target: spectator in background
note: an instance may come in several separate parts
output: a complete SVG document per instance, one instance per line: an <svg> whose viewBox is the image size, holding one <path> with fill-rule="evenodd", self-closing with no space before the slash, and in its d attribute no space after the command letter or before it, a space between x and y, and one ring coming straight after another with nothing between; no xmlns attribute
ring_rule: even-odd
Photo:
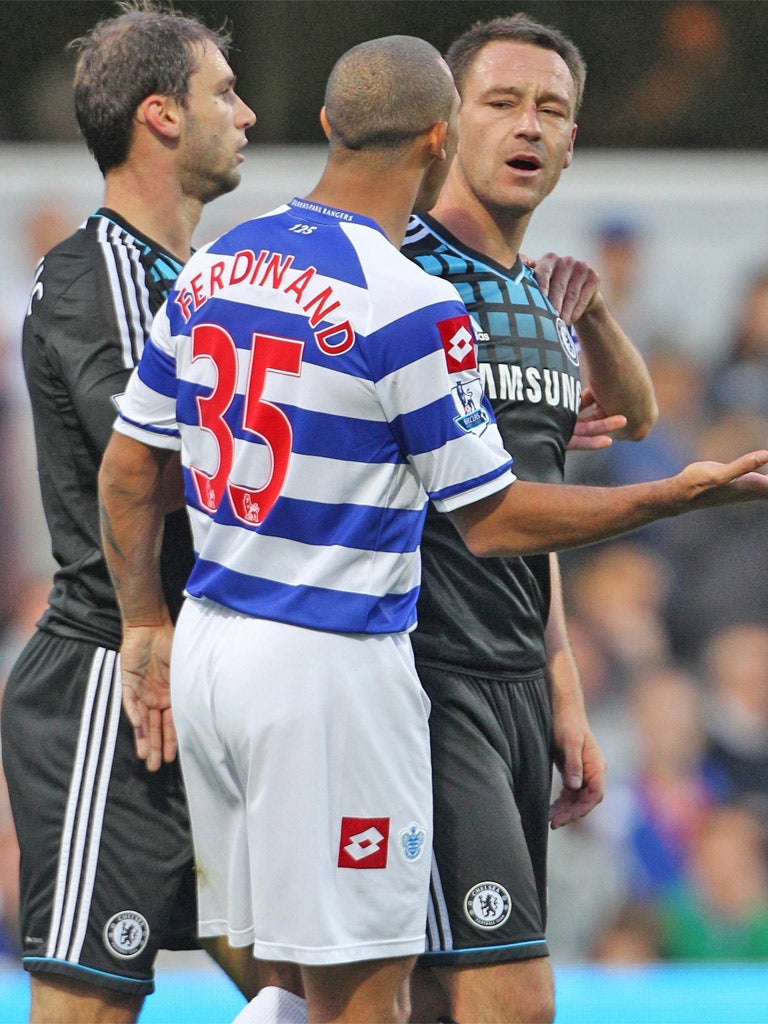
<svg viewBox="0 0 768 1024"><path fill-rule="evenodd" d="M613 315L621 324L643 354L649 351L657 317L651 308L652 294L645 279L647 230L633 214L619 213L598 222L593 233L594 265L600 276L601 291Z"/></svg>
<svg viewBox="0 0 768 1024"><path fill-rule="evenodd" d="M712 371L708 389L708 406L716 413L747 411L768 417L768 265L755 271L749 279L739 300L734 333L723 360Z"/></svg>
<svg viewBox="0 0 768 1024"><path fill-rule="evenodd" d="M11 957L17 961L20 953L18 915L19 917L19 887L18 883L19 853L4 776L0 771L0 958Z"/></svg>
<svg viewBox="0 0 768 1024"><path fill-rule="evenodd" d="M604 97L605 110L599 110L592 138L595 142L614 142L620 137L623 143L643 147L667 146L690 147L723 145L723 125L729 124L735 129L741 111L734 110L732 98L739 84L728 23L718 4L699 2L676 2L666 5L659 27L658 39L652 49L656 59L650 66L631 77L629 85L620 96Z"/></svg>
<svg viewBox="0 0 768 1024"><path fill-rule="evenodd" d="M660 903L662 953L665 959L679 961L768 961L768 848L761 821L745 807L721 806L708 810L692 842L689 871L672 892L666 895Z"/></svg>
<svg viewBox="0 0 768 1024"><path fill-rule="evenodd" d="M722 778L729 801L748 803L768 824L768 626L761 624L745 624L724 628L711 639L705 650L703 659L708 686L706 703L707 753L709 762Z"/></svg>
<svg viewBox="0 0 768 1024"><path fill-rule="evenodd" d="M662 613L662 606L668 583L668 569L663 559L632 539L604 543L600 548L573 553L563 560L566 601L574 619L588 632L608 660L612 691L621 693L626 691L632 679L638 672L666 662L669 656L668 639Z"/></svg>
<svg viewBox="0 0 768 1024"><path fill-rule="evenodd" d="M629 964L644 964L658 961L661 957L661 925L660 916L655 904L628 899L620 908L604 928L596 932L589 947L591 959L604 964L624 965Z"/></svg>
<svg viewBox="0 0 768 1024"><path fill-rule="evenodd" d="M701 827L705 814L718 797L717 784L707 773L705 765L705 734L702 703L696 680L676 667L665 667L640 675L633 684L629 698L636 730L637 774L628 794L631 804L626 840L630 861L630 890L636 894L657 895L678 882L687 870L690 849Z"/></svg>
<svg viewBox="0 0 768 1024"><path fill-rule="evenodd" d="M25 384L19 340L35 269L42 256L71 233L76 225L75 216L65 201L52 194L42 196L19 217L20 246L14 249L15 261L10 273L4 280L4 289L0 304L3 319L0 340L0 468L0 499L5 510L3 531L0 535L0 559L4 583L0 591L0 622L5 630L12 632L11 642L19 639L19 605L23 604L28 612L30 598L42 597L40 584L44 579L48 584L55 565L38 489L30 484L37 471L32 419L29 398ZM39 604L38 615L43 612L46 602L44 598Z"/></svg>
<svg viewBox="0 0 768 1024"><path fill-rule="evenodd" d="M705 520L700 514L666 522L663 530L644 534L657 539L670 571L670 587L665 601L664 614L672 649L676 657L687 664L695 664L708 641L724 627L768 621L768 545L766 541L767 516L764 510L749 508L737 520L728 508L719 508ZM701 430L697 441L696 458L719 460L754 440L763 443L768 435L768 419L760 414L734 411L720 416Z"/></svg>

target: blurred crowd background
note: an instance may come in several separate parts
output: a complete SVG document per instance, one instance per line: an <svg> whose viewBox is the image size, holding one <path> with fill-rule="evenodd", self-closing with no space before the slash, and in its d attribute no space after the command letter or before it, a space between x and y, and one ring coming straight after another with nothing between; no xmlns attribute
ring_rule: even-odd
<svg viewBox="0 0 768 1024"><path fill-rule="evenodd" d="M569 480L613 486L673 474L692 459L725 459L768 444L768 4L757 2L630 2L599 0L509 3L376 0L243 0L178 3L214 23L230 19L238 48L232 56L240 93L258 112L242 188L203 228L213 234L240 217L250 175L272 175L279 200L288 197L293 183L270 167L270 153L294 149L292 167L306 159L306 183L313 181L321 137L316 119L326 75L339 53L360 40L394 32L420 34L441 48L475 20L520 9L567 32L583 50L589 70L576 151L589 173L590 200L580 206L581 235L568 220L567 178L533 221L529 255L547 248L589 258L600 273L607 301L649 362L661 411L657 427L641 444L617 443L603 452L569 454ZM670 519L617 541L566 554L562 562L570 629L594 730L608 760L608 796L589 817L551 836L550 946L555 962L768 961L768 511L749 505ZM52 563L39 503L19 351L20 327L36 260L100 201L100 181L77 137L71 101L69 40L115 9L111 2L5 2L0 7L5 42L0 91L0 161L5 168L0 185L0 499L4 511L0 545L0 686L45 603ZM723 245L679 236L673 270L647 209L670 201L664 186L686 191L686 166L693 168L710 235ZM18 956L15 837L0 776L0 953ZM634 166L653 181L643 207L617 189L616 168ZM747 213L734 245L728 204L736 198ZM708 314L717 282L718 323ZM751 184L745 196L741 172L748 164Z"/></svg>

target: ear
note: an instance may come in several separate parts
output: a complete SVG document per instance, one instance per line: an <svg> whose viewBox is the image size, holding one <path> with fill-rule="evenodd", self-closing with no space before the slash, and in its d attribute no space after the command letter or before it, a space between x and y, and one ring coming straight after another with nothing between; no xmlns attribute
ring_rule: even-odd
<svg viewBox="0 0 768 1024"><path fill-rule="evenodd" d="M429 154L434 159L441 160L445 160L447 155L445 147L445 142L448 124L445 120L434 124L426 133Z"/></svg>
<svg viewBox="0 0 768 1024"><path fill-rule="evenodd" d="M573 158L574 146L578 125L574 124L571 131L569 146L564 158L563 169L569 168Z"/></svg>
<svg viewBox="0 0 768 1024"><path fill-rule="evenodd" d="M177 101L171 97L155 94L150 94L138 106L135 117L137 122L144 125L152 132L166 139L175 139L179 136L181 128L181 117Z"/></svg>
<svg viewBox="0 0 768 1024"><path fill-rule="evenodd" d="M331 132L331 128L327 118L326 109L323 105L319 114L319 119L324 132L326 136L326 138L330 139Z"/></svg>

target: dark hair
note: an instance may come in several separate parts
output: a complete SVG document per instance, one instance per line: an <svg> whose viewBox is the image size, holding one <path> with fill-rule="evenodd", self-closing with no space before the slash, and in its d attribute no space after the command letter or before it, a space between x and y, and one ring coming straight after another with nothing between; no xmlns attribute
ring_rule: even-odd
<svg viewBox="0 0 768 1024"><path fill-rule="evenodd" d="M148 96L154 93L172 97L184 106L187 97L190 77L198 68L198 48L211 44L227 56L231 39L227 27L212 31L195 17L182 15L166 5L148 0L130 0L118 4L121 13L100 22L84 36L72 41L69 46L78 53L74 82L75 110L80 129L103 174L127 160L132 133L133 119L138 105Z"/></svg>
<svg viewBox="0 0 768 1024"><path fill-rule="evenodd" d="M449 119L455 93L453 82L439 51L423 39L411 36L395 35L367 41L352 48L340 57L329 76L325 94L325 111L331 130L331 141L353 151L373 147L388 149L400 147L437 122Z"/></svg>
<svg viewBox="0 0 768 1024"><path fill-rule="evenodd" d="M524 14L520 13L511 16L500 17L484 22L478 22L454 41L448 49L446 60L452 70L458 91L461 93L466 78L477 56L484 47L493 41L509 41L523 43L554 51L561 57L569 69L576 91L574 117L578 112L582 104L586 74L586 64L577 46L569 39L556 29L536 22Z"/></svg>

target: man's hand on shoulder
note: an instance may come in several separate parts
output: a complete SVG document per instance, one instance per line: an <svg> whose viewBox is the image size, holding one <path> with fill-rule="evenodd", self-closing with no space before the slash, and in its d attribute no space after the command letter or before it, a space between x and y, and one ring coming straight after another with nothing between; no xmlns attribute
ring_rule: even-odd
<svg viewBox="0 0 768 1024"><path fill-rule="evenodd" d="M587 310L592 310L602 301L599 288L600 279L598 274L587 262L571 257L562 257L550 251L535 261L522 257L525 263L533 270L541 290L548 298L566 324L576 324Z"/></svg>

